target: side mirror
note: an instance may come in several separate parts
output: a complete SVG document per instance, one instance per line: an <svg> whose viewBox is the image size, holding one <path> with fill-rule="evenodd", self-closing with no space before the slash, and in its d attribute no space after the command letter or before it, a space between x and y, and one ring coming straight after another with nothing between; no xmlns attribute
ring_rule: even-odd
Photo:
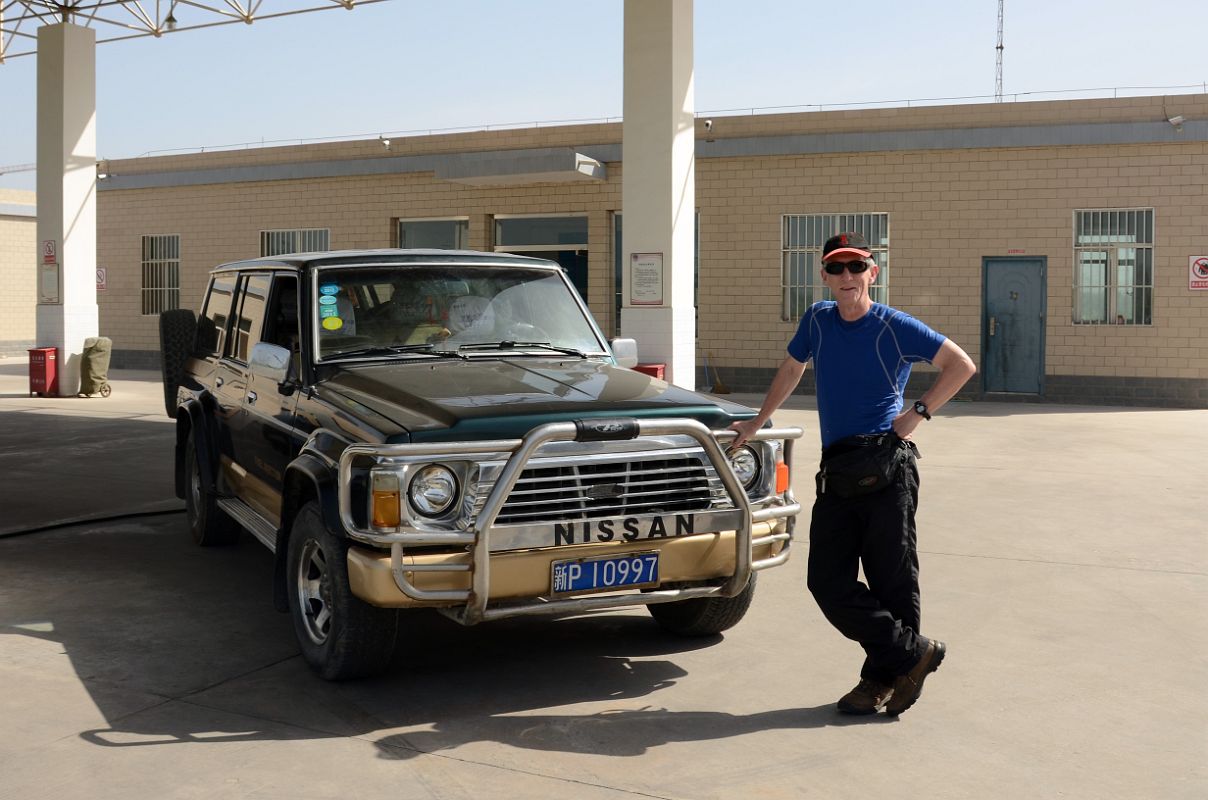
<svg viewBox="0 0 1208 800"><path fill-rule="evenodd" d="M249 364L252 375L270 380L280 385L286 382L289 375L291 356L290 352L286 348L270 343L261 342L253 346Z"/></svg>
<svg viewBox="0 0 1208 800"><path fill-rule="evenodd" d="M639 363L636 340L629 338L618 338L610 341L610 345L615 359L619 366L627 368L635 367Z"/></svg>

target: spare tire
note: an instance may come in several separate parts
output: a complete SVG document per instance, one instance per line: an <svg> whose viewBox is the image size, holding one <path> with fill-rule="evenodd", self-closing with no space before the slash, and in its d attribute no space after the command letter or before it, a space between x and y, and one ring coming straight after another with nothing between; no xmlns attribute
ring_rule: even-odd
<svg viewBox="0 0 1208 800"><path fill-rule="evenodd" d="M161 366L166 414L170 417L175 417L176 413L177 390L183 379L185 366L193 348L196 334L196 321L193 311L189 309L175 309L161 312L159 321L160 337Z"/></svg>

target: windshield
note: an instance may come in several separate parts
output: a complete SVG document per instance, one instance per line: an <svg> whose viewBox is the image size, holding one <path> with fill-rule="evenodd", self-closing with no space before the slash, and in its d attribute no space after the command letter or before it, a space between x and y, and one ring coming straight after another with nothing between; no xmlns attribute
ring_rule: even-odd
<svg viewBox="0 0 1208 800"><path fill-rule="evenodd" d="M562 276L549 271L519 267L441 266L397 266L330 268L318 271L315 303L319 359L344 355L379 355L395 352L417 357L429 357L443 353L532 352L550 354L558 351L534 345L543 344L568 351L599 355L606 351ZM502 348L481 347L502 344Z"/></svg>

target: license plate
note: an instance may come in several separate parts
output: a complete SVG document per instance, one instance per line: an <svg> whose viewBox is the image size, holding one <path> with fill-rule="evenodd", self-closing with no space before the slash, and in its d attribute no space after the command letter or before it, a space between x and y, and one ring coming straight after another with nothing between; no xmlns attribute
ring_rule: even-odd
<svg viewBox="0 0 1208 800"><path fill-rule="evenodd" d="M605 556L552 562L552 593L556 595L657 585L659 553L653 552L611 556Z"/></svg>

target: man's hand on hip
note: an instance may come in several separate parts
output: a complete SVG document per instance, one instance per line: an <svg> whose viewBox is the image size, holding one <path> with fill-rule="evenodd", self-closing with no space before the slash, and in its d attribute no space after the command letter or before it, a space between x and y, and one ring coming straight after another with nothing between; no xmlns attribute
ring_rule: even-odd
<svg viewBox="0 0 1208 800"><path fill-rule="evenodd" d="M912 409L908 407L894 419L892 426L894 431L902 440L909 440L923 418Z"/></svg>

